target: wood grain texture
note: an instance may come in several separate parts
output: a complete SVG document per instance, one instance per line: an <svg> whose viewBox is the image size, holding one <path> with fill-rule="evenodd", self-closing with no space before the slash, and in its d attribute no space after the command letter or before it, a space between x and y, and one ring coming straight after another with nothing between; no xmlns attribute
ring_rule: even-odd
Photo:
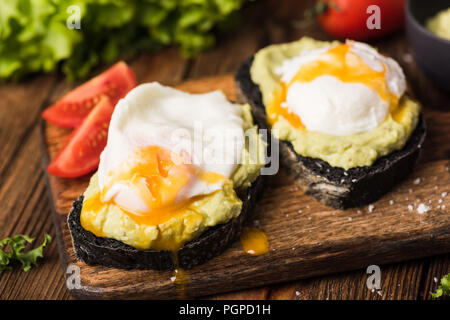
<svg viewBox="0 0 450 320"><path fill-rule="evenodd" d="M417 298L419 291L421 276L426 263L422 260L392 265L387 265L381 266L381 290L372 291L367 288L366 283L368 276L365 269L357 272L347 272L325 277L309 279L287 284L280 285L272 289L268 299L290 299L307 300L316 299L323 300L352 299L352 297L358 297L358 299L373 300L387 300L398 299L413 300Z"/></svg>
<svg viewBox="0 0 450 320"><path fill-rule="evenodd" d="M28 232L40 241L45 232L55 235L50 212L50 205L44 190L45 180L40 168L39 150L35 149L39 141L39 107L48 105L75 85L63 81L61 76L38 76L17 84L0 84L0 143L2 147L2 156L0 160L0 205L0 237ZM239 29L220 39L214 50L203 53L199 58L185 61L173 48L156 54L146 53L130 61L140 82L156 80L172 85L193 77L199 78L217 73L233 73L244 58L265 45L295 40L305 35L324 40L332 39L315 24L303 29L296 27L295 22L301 18L305 8L311 7L314 0L260 0L250 3L243 13L242 34ZM298 298L294 292L300 290L300 298L357 299L430 299L429 290L437 287L435 280L450 272L449 254L435 257L382 266L382 296L367 291L365 269L297 281L286 284L247 290L208 297L217 299L274 298ZM394 35L371 43L397 60L404 70L416 98L424 105L429 129L427 152L422 155L423 163L450 159L449 131L441 132L440 128L449 126L450 97L436 89L416 65L402 30ZM58 257L56 242L52 242L39 268L24 273L18 270L11 272L0 272L0 299L67 299L71 298L65 286L65 280ZM46 222L37 229L32 226L41 220ZM280 178L281 182L273 181L272 186L284 186Z"/></svg>
<svg viewBox="0 0 450 320"><path fill-rule="evenodd" d="M366 267L373 264L384 264L442 253L450 251L450 214L442 205L450 206L450 197L440 197L440 193L448 189L450 177L448 160L431 159L420 164L415 172L393 190L389 195L374 203L375 209L372 213L366 208L338 211L324 206L303 194L295 184L283 174L272 177L254 214L259 226L269 235L271 250L265 255L254 257L246 255L237 242L221 255L204 264L187 271L188 282L184 289L187 296L194 297L239 289L339 272ZM176 284L170 281L171 272L140 270L127 271L83 264L74 258L72 244L65 219L73 201L80 195L87 186L88 178L74 179L62 179L52 176L47 176L61 235L60 239L65 265L73 264L81 268L82 290L71 290L74 295L85 298L171 298L177 296L178 289ZM198 93L221 89L231 101L236 99L236 90L232 76L223 76L185 82L177 87L182 90ZM55 154L68 133L44 123L44 132L49 149L50 159ZM432 207L426 214L419 214L416 210L420 202ZM428 152L428 146L425 142L424 153ZM437 207L439 198L443 202Z"/></svg>

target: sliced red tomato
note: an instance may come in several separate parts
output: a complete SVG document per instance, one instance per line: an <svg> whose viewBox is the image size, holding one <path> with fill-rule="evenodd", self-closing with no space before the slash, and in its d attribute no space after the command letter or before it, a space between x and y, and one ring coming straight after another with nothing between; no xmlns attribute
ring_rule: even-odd
<svg viewBox="0 0 450 320"><path fill-rule="evenodd" d="M99 101L101 95L105 95L109 97L113 106L115 106L119 99L125 96L137 84L135 74L129 66L122 61L117 63L101 74L76 88L67 94L60 100L45 110L42 114L43 118L49 122L62 127L74 128L78 127L89 113Z"/></svg>
<svg viewBox="0 0 450 320"><path fill-rule="evenodd" d="M82 176L96 169L99 163L101 153L106 146L109 123L114 109L112 104L107 96L101 96L99 102L83 122L70 136L67 143L57 155L52 160L50 164L47 168L48 172L56 176L67 178L73 178Z"/></svg>

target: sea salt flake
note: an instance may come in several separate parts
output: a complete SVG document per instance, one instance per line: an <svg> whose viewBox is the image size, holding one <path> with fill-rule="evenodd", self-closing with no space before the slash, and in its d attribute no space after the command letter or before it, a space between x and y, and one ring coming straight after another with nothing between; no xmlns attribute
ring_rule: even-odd
<svg viewBox="0 0 450 320"><path fill-rule="evenodd" d="M375 207L373 204L370 204L368 207L368 211L370 212L374 212L373 211Z"/></svg>
<svg viewBox="0 0 450 320"><path fill-rule="evenodd" d="M169 278L171 279L170 280L173 282L177 279L175 278L177 277L173 276Z"/></svg>
<svg viewBox="0 0 450 320"><path fill-rule="evenodd" d="M441 196L445 198L448 194L447 192L442 192Z"/></svg>
<svg viewBox="0 0 450 320"><path fill-rule="evenodd" d="M439 199L438 202L440 204L444 201L441 199Z"/></svg>
<svg viewBox="0 0 450 320"><path fill-rule="evenodd" d="M417 208L417 212L420 214L422 214L428 212L430 209L430 207L422 203L420 203Z"/></svg>
<svg viewBox="0 0 450 320"><path fill-rule="evenodd" d="M414 185L416 185L420 184L421 180L421 178L416 178L413 182Z"/></svg>
<svg viewBox="0 0 450 320"><path fill-rule="evenodd" d="M394 200L390 200L389 203L391 205L395 204L394 203Z"/></svg>
<svg viewBox="0 0 450 320"><path fill-rule="evenodd" d="M414 208L413 205L408 205L408 209L409 211L413 211Z"/></svg>

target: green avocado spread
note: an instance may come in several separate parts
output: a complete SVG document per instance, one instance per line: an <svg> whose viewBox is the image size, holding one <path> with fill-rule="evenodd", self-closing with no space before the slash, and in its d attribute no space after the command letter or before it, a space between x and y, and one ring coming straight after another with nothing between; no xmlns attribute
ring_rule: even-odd
<svg viewBox="0 0 450 320"><path fill-rule="evenodd" d="M379 158L403 147L417 125L421 106L404 94L395 113L389 113L385 120L373 130L345 136L338 136L317 132L309 131L304 128L296 128L282 116L272 125L273 135L279 139L291 142L296 152L303 156L322 159L332 166L347 169L362 166L370 166ZM305 50L310 50L323 48L340 43L319 41L305 37L297 41L290 43L269 46L256 53L250 72L252 81L260 87L264 105L267 107L275 97L275 93L281 89L281 81L275 70L284 60L293 58L299 55Z"/></svg>
<svg viewBox="0 0 450 320"><path fill-rule="evenodd" d="M427 20L426 24L426 28L439 37L449 40L450 40L450 8L441 11L433 17Z"/></svg>
<svg viewBox="0 0 450 320"><path fill-rule="evenodd" d="M248 143L242 151L242 160L230 180L224 185L222 189L201 197L192 202L175 216L157 225L151 225L136 221L128 215L117 205L105 203L98 206L93 210L82 210L80 219L83 228L93 233L97 236L111 238L121 241L138 249L144 250L148 249L177 251L184 243L197 238L205 229L228 221L241 213L243 203L237 194L247 189L256 179L260 174L260 170L265 164L265 154L266 144L258 133L257 128L254 124L249 105L242 105L242 117L244 121L244 131L248 140L253 139L257 144L256 152L250 152ZM96 172L91 179L88 187L84 193L84 208L87 201L92 201L100 191L98 183L98 177Z"/></svg>

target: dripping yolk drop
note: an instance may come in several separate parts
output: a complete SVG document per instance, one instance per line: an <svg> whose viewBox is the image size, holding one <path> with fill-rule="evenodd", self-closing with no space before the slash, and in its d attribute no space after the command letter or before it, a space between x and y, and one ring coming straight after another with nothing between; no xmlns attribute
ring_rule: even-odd
<svg viewBox="0 0 450 320"><path fill-rule="evenodd" d="M243 231L240 239L243 249L247 254L254 255L261 255L267 253L269 249L269 239L266 233L256 228L250 227L246 227Z"/></svg>

